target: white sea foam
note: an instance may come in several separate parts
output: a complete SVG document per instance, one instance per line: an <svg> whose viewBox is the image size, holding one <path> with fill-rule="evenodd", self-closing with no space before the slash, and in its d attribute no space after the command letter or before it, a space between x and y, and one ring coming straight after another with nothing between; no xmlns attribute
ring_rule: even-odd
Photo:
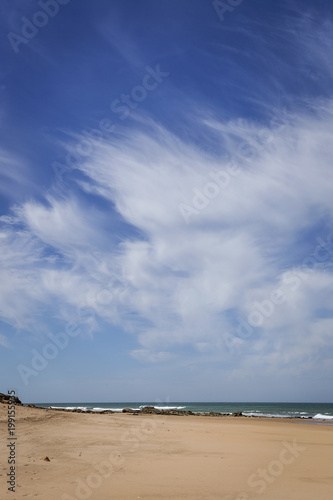
<svg viewBox="0 0 333 500"><path fill-rule="evenodd" d="M100 408L96 407L92 408L92 411L103 411L110 410L116 412L122 412L123 409L128 407L125 406L120 408L119 407L117 408L110 407L106 408ZM133 410L140 410L140 408L135 408L129 407Z"/></svg>
<svg viewBox="0 0 333 500"><path fill-rule="evenodd" d="M292 416L289 414L275 414L256 412L243 412L243 415L248 416L254 416L272 418L287 418Z"/></svg>
<svg viewBox="0 0 333 500"><path fill-rule="evenodd" d="M156 409L163 410L175 410L173 409L178 410L184 409L187 407L185 406L155 406Z"/></svg>
<svg viewBox="0 0 333 500"><path fill-rule="evenodd" d="M92 411L100 411L111 410L115 412L122 412L123 409L128 407L129 408L136 411L140 411L143 408L147 406L148 405L142 405L138 407L126 406L115 408L100 408L96 407L92 408ZM184 409L187 407L185 406L154 406L156 409L161 410L171 410L175 409L177 410Z"/></svg>
<svg viewBox="0 0 333 500"><path fill-rule="evenodd" d="M333 420L333 416L331 415L324 414L326 415L324 415L319 413L317 414L312 418L314 419L329 420Z"/></svg>
<svg viewBox="0 0 333 500"><path fill-rule="evenodd" d="M87 411L87 407L77 406L72 407L68 406L52 406L49 408L53 409L57 409L74 410L79 409L83 411Z"/></svg>
<svg viewBox="0 0 333 500"><path fill-rule="evenodd" d="M86 410L95 411L103 411L110 410L116 412L122 412L123 409L128 407L128 406L119 407L115 408L111 407L96 407L90 408L82 406L50 406L50 408L54 408L70 410L74 410L79 409L83 411L88 411ZM185 406L155 406L156 409L163 410L172 410L174 409L179 410L184 409L187 407ZM147 405L142 405L138 407L130 407L132 410L139 411Z"/></svg>
<svg viewBox="0 0 333 500"><path fill-rule="evenodd" d="M187 407L185 406L157 406L153 405L154 407L155 408L159 410L179 410L184 409ZM141 409L147 406L148 405L141 405L139 409ZM150 404L149 406L151 406Z"/></svg>
<svg viewBox="0 0 333 500"><path fill-rule="evenodd" d="M122 410L126 407L121 407L123 408L107 408L115 412L122 412ZM133 407L132 409L134 409Z"/></svg>

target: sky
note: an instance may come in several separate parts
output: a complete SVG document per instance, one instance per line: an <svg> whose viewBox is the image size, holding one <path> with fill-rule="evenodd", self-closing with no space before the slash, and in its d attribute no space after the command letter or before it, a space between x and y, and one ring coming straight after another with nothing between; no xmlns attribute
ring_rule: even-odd
<svg viewBox="0 0 333 500"><path fill-rule="evenodd" d="M0 7L0 261L0 392L14 389L23 402L228 401L333 402L333 198L332 194L333 120L333 6L331 0L214 0L140 0L3 0Z"/></svg>

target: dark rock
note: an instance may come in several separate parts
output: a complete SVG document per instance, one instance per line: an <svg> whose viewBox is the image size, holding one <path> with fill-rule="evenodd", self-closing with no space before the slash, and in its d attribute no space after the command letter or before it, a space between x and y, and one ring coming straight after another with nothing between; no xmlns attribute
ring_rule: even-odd
<svg viewBox="0 0 333 500"><path fill-rule="evenodd" d="M161 411L157 409L154 407L149 407L149 406L141 409L140 413L147 414L161 414Z"/></svg>
<svg viewBox="0 0 333 500"><path fill-rule="evenodd" d="M35 408L36 406L33 404L28 404L27 406L31 408Z"/></svg>
<svg viewBox="0 0 333 500"><path fill-rule="evenodd" d="M161 410L154 407L144 407L138 412L136 413L150 414L171 415L185 416L189 415L193 415L195 414L191 411L177 410L165 410L161 409Z"/></svg>
<svg viewBox="0 0 333 500"><path fill-rule="evenodd" d="M233 418L234 417L238 417L243 416L241 411L236 412L232 413Z"/></svg>
<svg viewBox="0 0 333 500"><path fill-rule="evenodd" d="M124 413L134 413L136 410L129 408L125 408L121 411Z"/></svg>
<svg viewBox="0 0 333 500"><path fill-rule="evenodd" d="M9 399L14 402L14 404L18 406L22 406L22 402L20 401L18 397L14 396L7 395L2 393L0 393L0 403L8 404L9 400Z"/></svg>

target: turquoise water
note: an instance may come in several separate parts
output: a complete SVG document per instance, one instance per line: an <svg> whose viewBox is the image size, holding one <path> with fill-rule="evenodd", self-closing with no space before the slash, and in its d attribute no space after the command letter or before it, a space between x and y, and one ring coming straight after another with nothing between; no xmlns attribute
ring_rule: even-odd
<svg viewBox="0 0 333 500"><path fill-rule="evenodd" d="M333 403L252 403L246 402L230 403L226 402L222 403L216 402L170 402L164 403L158 402L145 401L141 402L111 403L102 402L58 403L38 403L35 405L46 407L54 407L70 409L77 409L99 411L108 409L121 412L123 408L130 408L139 410L145 406L153 406L160 409L177 409L186 411L210 413L208 412L232 413L238 411L242 411L244 415L287 418L307 418L311 417L317 420L333 421Z"/></svg>

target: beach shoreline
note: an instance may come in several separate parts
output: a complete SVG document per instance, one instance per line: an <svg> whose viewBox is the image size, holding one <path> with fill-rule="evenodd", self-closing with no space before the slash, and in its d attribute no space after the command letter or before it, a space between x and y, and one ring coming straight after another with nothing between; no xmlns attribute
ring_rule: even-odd
<svg viewBox="0 0 333 500"><path fill-rule="evenodd" d="M329 403L270 403L240 402L236 403L220 402L162 402L125 402L109 403L105 402L93 403L89 402L53 403L36 403L36 407L70 410L78 412L82 411L99 413L107 411L111 412L146 413L167 414L184 416L185 415L192 415L215 416L224 417L228 415L254 417L289 418L313 419L318 420L333 421L333 405Z"/></svg>

